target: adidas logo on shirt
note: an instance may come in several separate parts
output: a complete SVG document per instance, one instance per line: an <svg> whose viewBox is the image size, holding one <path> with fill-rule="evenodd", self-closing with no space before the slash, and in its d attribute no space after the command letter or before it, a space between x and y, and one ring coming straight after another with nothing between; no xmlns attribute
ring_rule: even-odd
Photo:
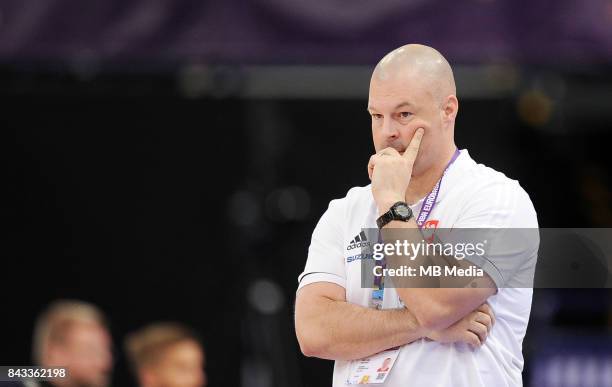
<svg viewBox="0 0 612 387"><path fill-rule="evenodd" d="M359 234L354 237L352 241L348 244L347 249L347 250L351 250L357 248L365 247L369 247L371 243L368 241L364 231L361 231Z"/></svg>

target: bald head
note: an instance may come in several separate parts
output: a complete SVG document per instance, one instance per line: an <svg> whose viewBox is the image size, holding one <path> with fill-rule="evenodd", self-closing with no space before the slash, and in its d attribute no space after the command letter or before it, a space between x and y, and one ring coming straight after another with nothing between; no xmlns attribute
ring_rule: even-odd
<svg viewBox="0 0 612 387"><path fill-rule="evenodd" d="M456 95L456 90L454 78L451 67L446 59L436 50L430 47L418 44L407 44L392 51L382 58L375 68L372 77L372 81L393 81L406 78L424 83L424 87L432 94L436 101L441 102L449 95Z"/></svg>

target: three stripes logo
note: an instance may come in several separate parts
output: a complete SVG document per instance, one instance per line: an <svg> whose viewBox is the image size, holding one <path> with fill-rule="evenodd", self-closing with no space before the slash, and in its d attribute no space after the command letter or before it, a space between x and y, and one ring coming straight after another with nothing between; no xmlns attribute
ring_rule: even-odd
<svg viewBox="0 0 612 387"><path fill-rule="evenodd" d="M362 230L359 234L355 236L351 242L350 241L346 249L351 250L357 248L365 247L369 247L371 243L368 241L365 232Z"/></svg>

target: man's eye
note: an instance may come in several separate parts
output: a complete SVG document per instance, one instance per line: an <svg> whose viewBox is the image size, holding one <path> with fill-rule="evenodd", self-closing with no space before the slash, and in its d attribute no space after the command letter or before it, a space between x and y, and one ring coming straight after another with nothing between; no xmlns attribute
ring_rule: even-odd
<svg viewBox="0 0 612 387"><path fill-rule="evenodd" d="M382 118L382 115L380 114L372 114L372 118L377 119L377 120Z"/></svg>
<svg viewBox="0 0 612 387"><path fill-rule="evenodd" d="M408 118L413 114L409 112L402 112L398 114L401 116L399 117L404 118Z"/></svg>

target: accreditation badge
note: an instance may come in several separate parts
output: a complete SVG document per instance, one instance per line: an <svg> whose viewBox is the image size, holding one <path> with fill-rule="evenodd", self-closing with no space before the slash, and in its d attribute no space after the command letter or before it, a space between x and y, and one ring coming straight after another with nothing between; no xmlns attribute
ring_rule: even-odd
<svg viewBox="0 0 612 387"><path fill-rule="evenodd" d="M347 380L347 384L380 384L384 383L392 369L399 354L400 348L396 347L362 359L351 361L349 365L349 371Z"/></svg>

